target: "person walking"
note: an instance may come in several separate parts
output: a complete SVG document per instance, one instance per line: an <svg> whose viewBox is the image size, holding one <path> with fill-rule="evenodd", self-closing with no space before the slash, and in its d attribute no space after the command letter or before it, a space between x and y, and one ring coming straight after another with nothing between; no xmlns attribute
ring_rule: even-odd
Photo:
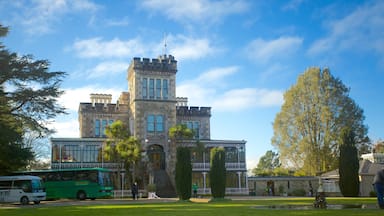
<svg viewBox="0 0 384 216"><path fill-rule="evenodd" d="M377 195L377 199L379 207L382 209L384 209L384 173L384 168L382 168L382 169L378 171L374 177L373 184L374 187Z"/></svg>
<svg viewBox="0 0 384 216"><path fill-rule="evenodd" d="M132 199L134 200L138 200L138 189L137 182L134 182L134 183L131 188L132 195Z"/></svg>

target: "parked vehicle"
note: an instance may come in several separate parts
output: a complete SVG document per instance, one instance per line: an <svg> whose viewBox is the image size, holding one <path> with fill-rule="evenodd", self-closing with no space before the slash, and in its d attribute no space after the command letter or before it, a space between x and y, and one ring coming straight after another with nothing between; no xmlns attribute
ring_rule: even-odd
<svg viewBox="0 0 384 216"><path fill-rule="evenodd" d="M8 203L19 202L24 205L28 205L31 201L38 205L41 201L46 199L46 194L44 186L41 178L36 176L24 175L22 176L0 176L0 203Z"/></svg>

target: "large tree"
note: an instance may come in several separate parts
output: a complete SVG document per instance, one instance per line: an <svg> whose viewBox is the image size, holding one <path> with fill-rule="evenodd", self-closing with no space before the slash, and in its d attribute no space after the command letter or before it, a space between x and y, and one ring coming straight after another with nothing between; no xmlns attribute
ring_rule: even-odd
<svg viewBox="0 0 384 216"><path fill-rule="evenodd" d="M350 128L346 128L342 130L342 134L340 139L340 143L339 176L339 183L341 192L344 196L349 197L354 197L358 196L359 192L359 159L357 149L355 145L355 136L353 132Z"/></svg>
<svg viewBox="0 0 384 216"><path fill-rule="evenodd" d="M357 149L363 149L367 139L367 127L363 124L364 118L363 111L349 96L349 89L344 85L340 79L333 77L328 68L322 69L314 67L306 70L303 74L299 76L296 85L292 86L284 95L284 103L280 111L276 116L273 124L274 132L272 143L279 151L281 160L283 164L294 167L303 171L308 175L313 175L338 168L339 146L338 141L341 134L341 130L347 127L351 129L355 135Z"/></svg>
<svg viewBox="0 0 384 216"><path fill-rule="evenodd" d="M271 150L269 150L260 158L256 168L255 167L252 171L254 175L255 175L268 176L266 175L272 176L276 169L280 167L281 165L278 153L274 152Z"/></svg>
<svg viewBox="0 0 384 216"><path fill-rule="evenodd" d="M48 127L49 121L53 120L56 115L65 113L65 109L57 103L57 98L61 96L63 92L59 88L63 78L66 76L65 72L52 72L48 71L50 63L46 60L34 60L31 55L27 55L21 56L8 50L1 42L0 44L0 143L0 147L2 154L0 160L1 172L5 173L25 166L33 157L33 152L23 143L24 135L29 132L38 133L39 137L46 136L52 132ZM8 27L3 27L0 23L0 37L6 36L8 32Z"/></svg>
<svg viewBox="0 0 384 216"><path fill-rule="evenodd" d="M106 127L105 132L107 138L105 142L104 151L104 157L111 162L119 163L124 165L126 173L131 174L132 181L135 181L135 167L141 155L141 146L139 141L134 137L130 135L130 132L126 124L119 120ZM129 173L130 168L132 168L132 173Z"/></svg>

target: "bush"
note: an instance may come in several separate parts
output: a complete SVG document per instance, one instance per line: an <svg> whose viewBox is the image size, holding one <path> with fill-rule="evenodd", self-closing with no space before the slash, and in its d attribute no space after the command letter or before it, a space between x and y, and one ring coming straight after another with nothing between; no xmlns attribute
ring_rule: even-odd
<svg viewBox="0 0 384 216"><path fill-rule="evenodd" d="M291 194L293 196L305 196L306 195L306 191L303 189L296 189L292 191Z"/></svg>
<svg viewBox="0 0 384 216"><path fill-rule="evenodd" d="M188 200L191 198L192 176L192 171L191 158L190 149L186 147L179 147L177 148L177 152L176 159L177 157L176 168L176 173L175 178L176 184L176 188L179 199L184 200Z"/></svg>
<svg viewBox="0 0 384 216"><path fill-rule="evenodd" d="M209 173L210 181L211 192L214 199L219 198L224 198L225 194L226 184L226 178L225 157L225 152L224 148L220 147L215 147L217 148L212 148L211 153L211 160L210 162L211 168Z"/></svg>

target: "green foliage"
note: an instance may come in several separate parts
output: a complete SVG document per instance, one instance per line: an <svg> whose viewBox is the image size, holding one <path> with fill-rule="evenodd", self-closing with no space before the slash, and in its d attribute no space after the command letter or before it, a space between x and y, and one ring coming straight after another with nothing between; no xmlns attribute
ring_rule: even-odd
<svg viewBox="0 0 384 216"><path fill-rule="evenodd" d="M287 165L303 171L307 175L315 175L324 172L336 169L338 166L339 146L337 141L342 129L346 127L352 128L356 136L356 147L365 151L367 150L367 127L363 124L364 118L363 111L349 96L349 89L342 83L340 79L333 77L328 69L310 68L299 76L296 85L292 86L284 95L284 102L280 112L276 115L273 126L274 132L272 143L279 151L281 162Z"/></svg>
<svg viewBox="0 0 384 216"><path fill-rule="evenodd" d="M191 156L190 149L187 147L179 147L177 148L177 152L176 159L177 157L176 168L176 175L175 173L176 187L177 193L180 200L189 200L191 197L192 177L192 173Z"/></svg>
<svg viewBox="0 0 384 216"><path fill-rule="evenodd" d="M274 171L278 168L281 167L281 163L280 162L278 153L276 153L271 150L270 150L266 152L259 160L257 167L252 170L253 174L257 176L272 176L274 175Z"/></svg>
<svg viewBox="0 0 384 216"><path fill-rule="evenodd" d="M374 153L384 153L384 141L377 141L379 142L375 143L373 150Z"/></svg>
<svg viewBox="0 0 384 216"><path fill-rule="evenodd" d="M301 196L301 197L306 195L306 191L303 189L297 189L293 190L290 194L292 196Z"/></svg>
<svg viewBox="0 0 384 216"><path fill-rule="evenodd" d="M357 149L355 145L355 136L352 130L345 128L342 132L340 141L341 143L340 147L339 176L339 184L341 192L344 196L349 197L357 197L359 193L359 161Z"/></svg>
<svg viewBox="0 0 384 216"><path fill-rule="evenodd" d="M224 198L225 194L226 184L226 178L225 157L225 151L223 147L216 147L211 149L211 153L210 170L209 174L211 191L213 199L214 198Z"/></svg>
<svg viewBox="0 0 384 216"><path fill-rule="evenodd" d="M124 163L126 168L128 172L131 165L135 164L140 158L141 146L139 141L135 137L131 136L128 127L121 121L119 120L106 127L105 131L107 138L105 142L104 153L104 157L108 160L115 160L112 162Z"/></svg>
<svg viewBox="0 0 384 216"><path fill-rule="evenodd" d="M193 131L191 129L187 128L187 126L183 124L180 124L170 128L169 131L169 136L173 139L180 140L185 139L189 139L193 138Z"/></svg>
<svg viewBox="0 0 384 216"><path fill-rule="evenodd" d="M57 115L65 113L65 109L57 103L57 98L64 94L59 88L62 81L66 74L63 72L48 72L50 63L46 60L34 60L31 55L20 56L16 53L11 52L0 42L0 150L2 155L0 162L0 174L16 170L24 167L35 157L30 147L26 146L23 141L24 135L29 132L37 133L39 137L44 137L52 132L47 126L50 120L54 119ZM0 37L6 36L8 32L8 27L3 27L0 23Z"/></svg>

